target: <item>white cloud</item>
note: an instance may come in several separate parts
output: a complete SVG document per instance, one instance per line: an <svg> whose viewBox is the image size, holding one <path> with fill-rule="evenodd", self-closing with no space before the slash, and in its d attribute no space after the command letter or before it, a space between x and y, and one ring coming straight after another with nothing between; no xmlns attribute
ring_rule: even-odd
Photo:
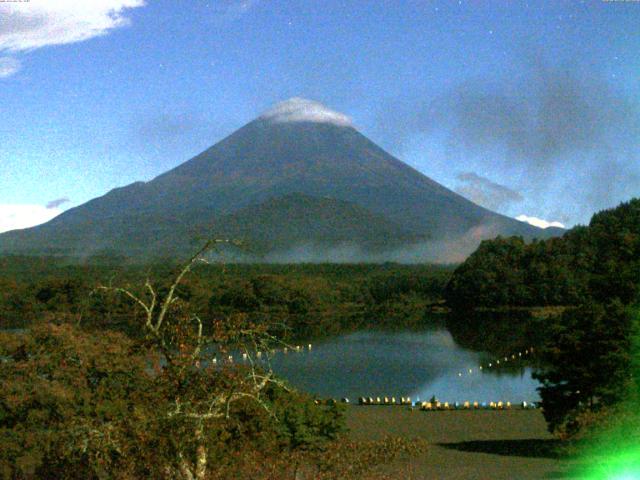
<svg viewBox="0 0 640 480"><path fill-rule="evenodd" d="M145 5L145 0L93 0L89 1L67 0L31 0L27 2L0 2L0 53L16 54L47 46L75 43L106 34L112 29L128 25L130 21L125 15L127 10ZM21 64L13 57L4 57L6 64L3 69L0 63L0 76L8 76L16 72Z"/></svg>
<svg viewBox="0 0 640 480"><path fill-rule="evenodd" d="M343 114L332 110L318 102L296 97L290 99L277 104L271 109L261 115L262 119L269 120L278 123L300 122L331 123L340 126L352 126L351 118Z"/></svg>
<svg viewBox="0 0 640 480"><path fill-rule="evenodd" d="M0 78L8 77L14 74L19 70L21 65L19 61L12 57L0 57Z"/></svg>
<svg viewBox="0 0 640 480"><path fill-rule="evenodd" d="M564 224L558 221L553 221L549 222L549 221L532 216L528 216L523 214L516 217L516 219L523 222L528 223L534 226L545 229L549 227L553 227L566 228Z"/></svg>
<svg viewBox="0 0 640 480"><path fill-rule="evenodd" d="M44 223L52 219L64 211L59 208L47 208L41 205L23 204L0 204L0 233L11 230L27 228Z"/></svg>

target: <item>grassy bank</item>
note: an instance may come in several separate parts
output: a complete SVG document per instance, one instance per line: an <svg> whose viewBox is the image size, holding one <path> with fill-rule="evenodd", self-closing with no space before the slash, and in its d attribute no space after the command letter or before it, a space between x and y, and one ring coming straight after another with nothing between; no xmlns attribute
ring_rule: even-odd
<svg viewBox="0 0 640 480"><path fill-rule="evenodd" d="M558 441L547 432L546 424L540 411L526 410L494 411L467 411L425 412L396 407L352 407L347 408L346 415L351 438L357 441L383 438L388 435L426 440L429 445L425 452L415 457L406 457L384 468L384 473L401 476L406 479L489 479L496 480L560 478L571 478L565 473L570 462L557 456Z"/></svg>

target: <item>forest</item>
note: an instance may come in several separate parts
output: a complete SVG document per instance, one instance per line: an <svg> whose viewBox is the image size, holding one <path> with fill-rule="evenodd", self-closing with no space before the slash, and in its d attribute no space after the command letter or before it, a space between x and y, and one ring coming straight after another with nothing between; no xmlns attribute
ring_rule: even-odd
<svg viewBox="0 0 640 480"><path fill-rule="evenodd" d="M253 321L280 326L279 335L289 339L311 338L371 326L386 327L416 325L424 322L428 311L441 308L442 294L453 267L432 265L366 264L235 264L227 265L202 263L180 284L178 294L185 307L209 320L239 313L248 315ZM79 265L58 259L19 257L2 257L0 261L0 328L21 328L54 317L65 317L88 328L112 328L131 333L136 331L137 313L135 302L96 290L98 285L114 285L135 289L144 288L145 280L150 279L161 293L180 266L174 263L123 266L107 262Z"/></svg>
<svg viewBox="0 0 640 480"><path fill-rule="evenodd" d="M524 310L533 307L554 307L544 321L535 321L536 334L542 341L538 352L539 364L535 376L541 383L540 391L544 414L550 430L564 437L575 437L622 417L620 405L630 406L629 399L638 398L639 371L635 363L640 351L639 339L640 319L638 306L640 287L640 199L633 199L614 208L596 213L588 225L575 227L560 238L525 243L520 237L502 238L483 242L475 252L454 271L444 293L447 303L457 311L476 309L487 311Z"/></svg>
<svg viewBox="0 0 640 480"><path fill-rule="evenodd" d="M637 299L640 276L640 199L634 199L615 208L597 213L592 218L588 226L576 226L561 237L527 243L520 237L499 238L482 242L478 249L461 265L455 271L444 292L448 304L457 308L518 306L576 306L590 300L600 302L618 299L626 305Z"/></svg>

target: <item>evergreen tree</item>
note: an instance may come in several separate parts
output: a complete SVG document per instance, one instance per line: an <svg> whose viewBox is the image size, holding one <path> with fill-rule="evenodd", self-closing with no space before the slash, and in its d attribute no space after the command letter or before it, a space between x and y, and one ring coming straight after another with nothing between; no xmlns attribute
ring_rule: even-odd
<svg viewBox="0 0 640 480"><path fill-rule="evenodd" d="M550 431L568 435L576 433L580 428L581 414L587 411L596 412L621 400L627 391L631 372L631 317L627 309L617 299L605 306L595 303L588 303L580 307L566 311L559 320L550 324L547 336L547 345L539 351L543 365L533 376L543 384L539 389L542 400L543 409Z"/></svg>

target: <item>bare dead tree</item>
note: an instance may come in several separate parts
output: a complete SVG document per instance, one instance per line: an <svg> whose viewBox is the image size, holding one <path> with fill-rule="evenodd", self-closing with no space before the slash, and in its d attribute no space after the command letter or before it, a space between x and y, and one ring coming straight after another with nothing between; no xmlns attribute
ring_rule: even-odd
<svg viewBox="0 0 640 480"><path fill-rule="evenodd" d="M176 465L166 465L165 474L169 477L184 480L202 480L206 478L208 467L207 434L215 423L229 419L232 405L240 400L248 400L258 405L270 415L275 415L264 397L265 390L271 383L287 389L282 382L275 378L269 360L269 351L275 343L282 343L263 328L244 322L242 318L235 322L227 319L212 326L212 333L206 333L202 319L197 314L189 313L184 317L174 311L181 298L176 294L177 288L198 262L206 261L205 254L221 244L239 245L236 241L216 239L207 242L183 265L173 279L166 295L162 299L148 277L144 285L144 295L138 295L127 288L100 285L97 289L127 296L144 311L143 328L152 345L158 349L166 365L163 371L167 384L180 386L172 390L167 409L162 414L167 419L190 427L190 437L177 442L179 446L176 456ZM207 348L216 348L223 353L237 348L245 354L246 361L244 365L216 365L205 357ZM216 388L215 379L224 373L225 368L230 374L226 377L232 379L225 388ZM196 377L200 383L195 387L179 387L193 382L186 382ZM257 361L256 352L264 352L265 361Z"/></svg>

